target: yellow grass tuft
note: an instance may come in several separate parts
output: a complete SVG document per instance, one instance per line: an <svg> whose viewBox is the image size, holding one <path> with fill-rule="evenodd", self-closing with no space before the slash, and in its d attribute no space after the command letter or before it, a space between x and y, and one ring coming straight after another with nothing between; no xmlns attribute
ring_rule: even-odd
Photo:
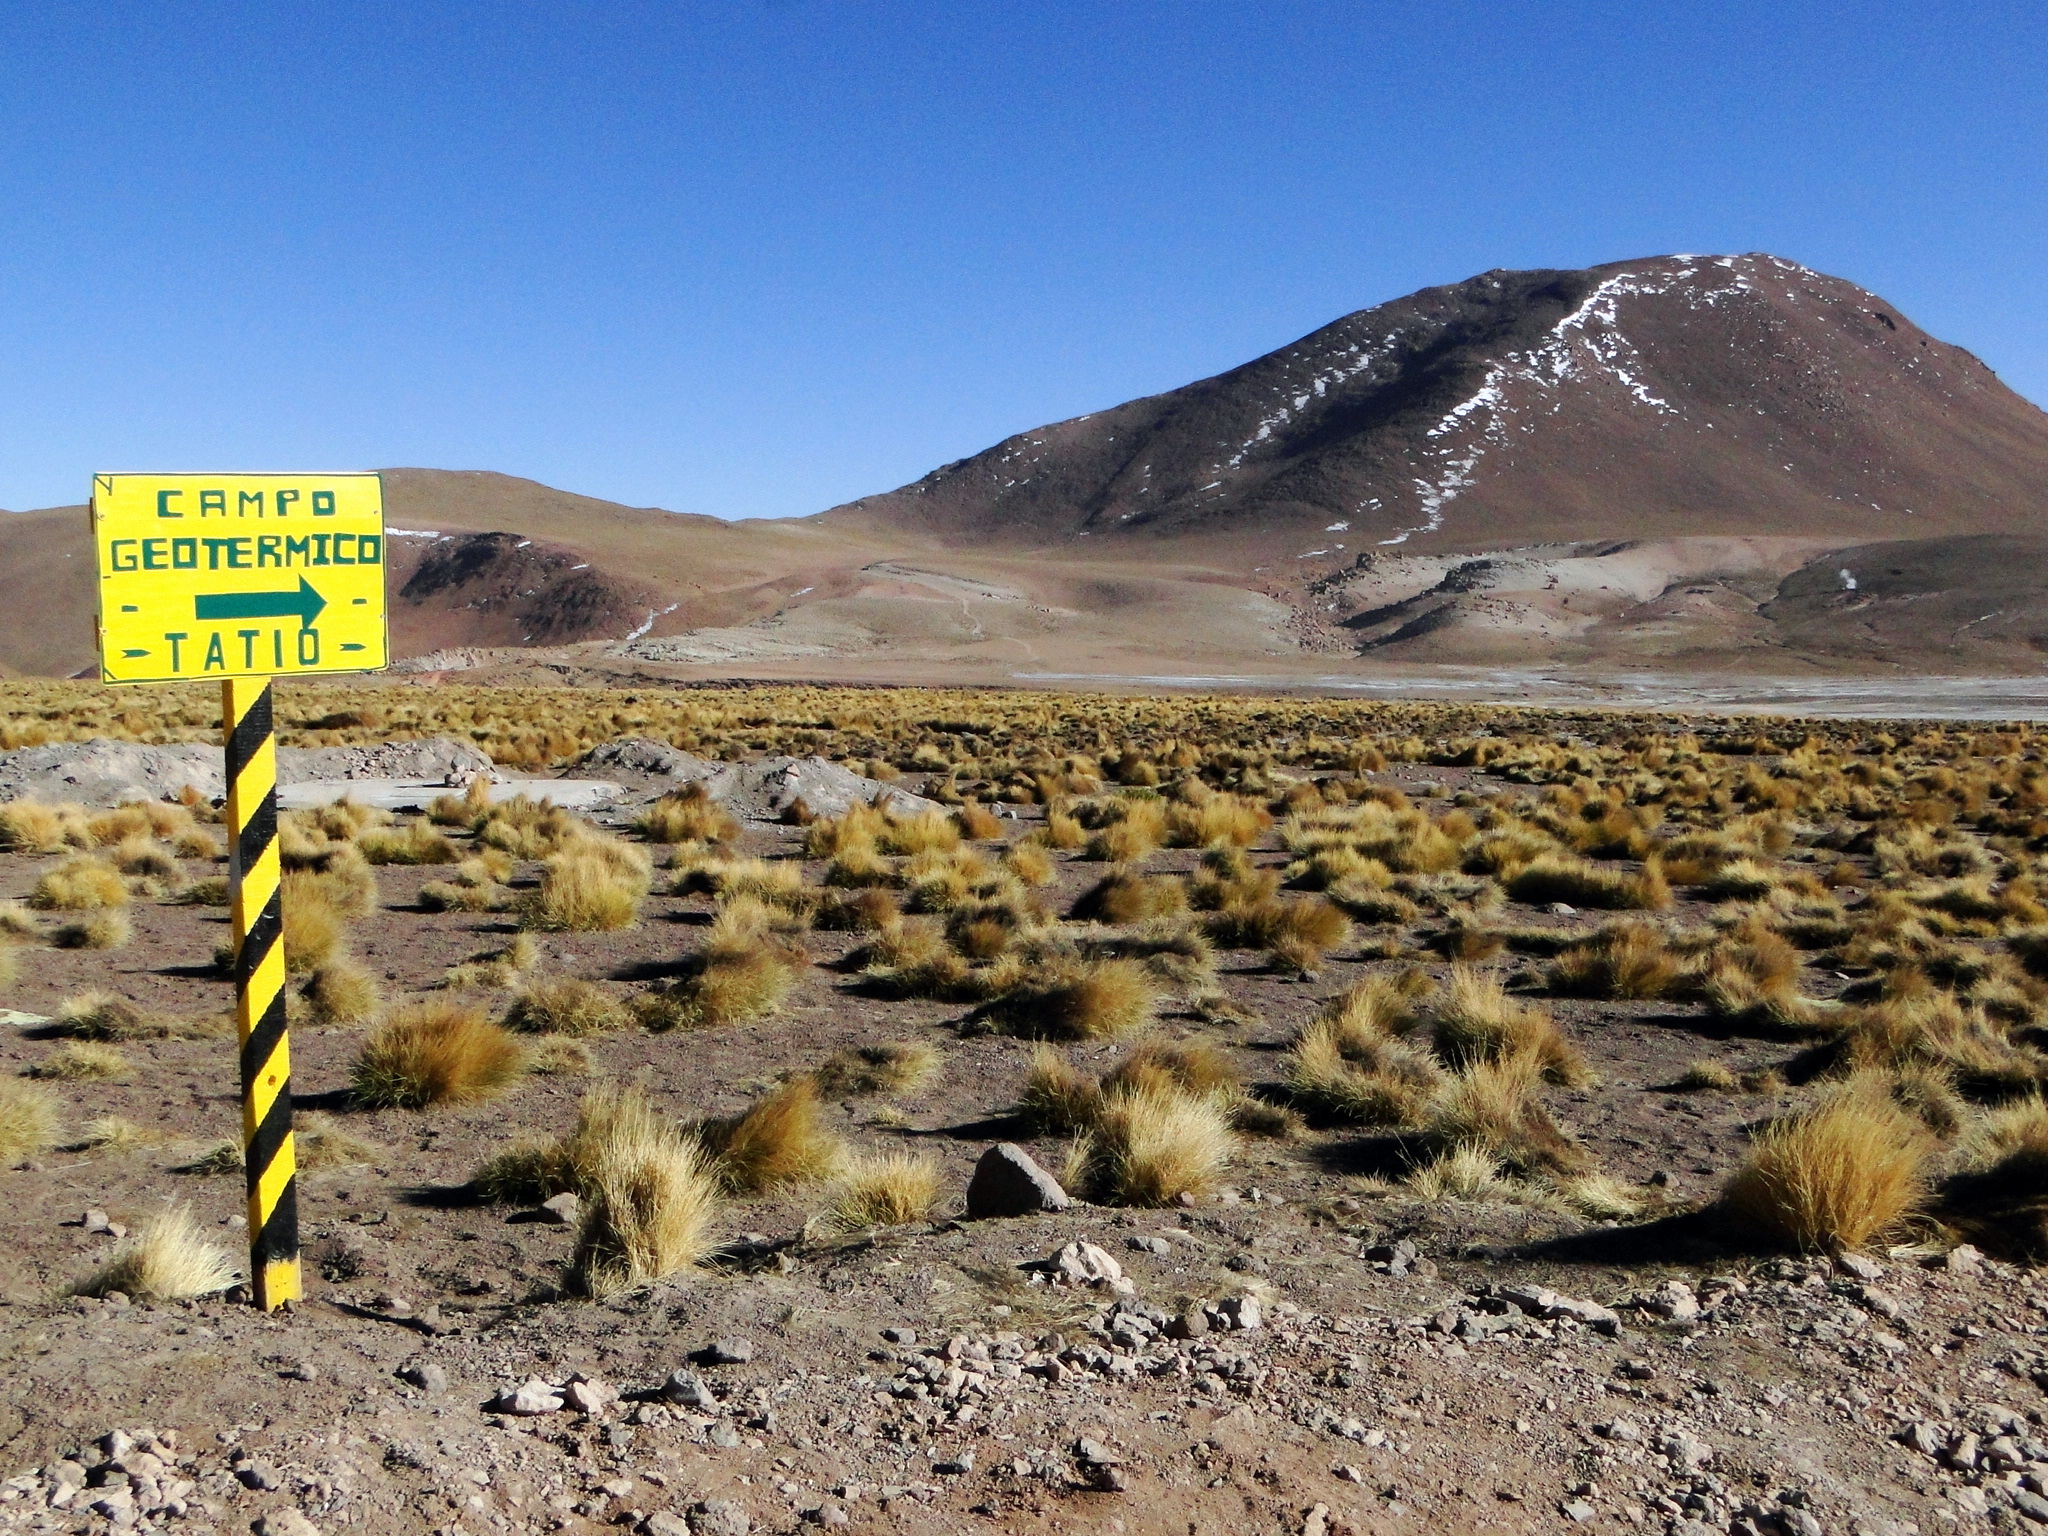
<svg viewBox="0 0 2048 1536"><path fill-rule="evenodd" d="M1150 1206L1170 1205L1184 1195L1197 1198L1211 1191L1238 1148L1227 1112L1214 1098L1149 1088L1138 1091L1106 1094L1091 1131L1093 1168L1089 1186L1117 1203Z"/></svg>
<svg viewBox="0 0 2048 1536"><path fill-rule="evenodd" d="M1063 1051L1043 1042L1034 1048L1017 1111L1035 1130L1045 1135L1077 1132L1093 1125L1100 1111L1102 1094L1095 1079L1073 1065Z"/></svg>
<svg viewBox="0 0 2048 1536"><path fill-rule="evenodd" d="M1547 980L1551 990L1565 995L1620 999L1650 999L1671 996L1686 976L1686 965L1670 948L1664 931L1645 921L1624 921L1604 927L1585 941L1562 950L1550 968Z"/></svg>
<svg viewBox="0 0 2048 1536"><path fill-rule="evenodd" d="M365 1044L353 1071L353 1091L358 1101L372 1108L416 1108L473 1102L494 1097L515 1085L527 1070L526 1054L516 1038L486 1017L481 1009L449 1001L431 1000L406 1005L395 1011Z"/></svg>
<svg viewBox="0 0 2048 1536"><path fill-rule="evenodd" d="M204 1237L186 1206L173 1205L160 1212L121 1245L97 1271L75 1287L74 1294L99 1297L118 1292L137 1299L170 1300L216 1293L234 1284L237 1278L225 1255Z"/></svg>
<svg viewBox="0 0 2048 1536"><path fill-rule="evenodd" d="M289 972L309 973L334 960L341 953L348 917L336 899L334 888L322 875L308 871L287 871L282 878L282 898L284 955Z"/></svg>
<svg viewBox="0 0 2048 1536"><path fill-rule="evenodd" d="M28 1069L29 1076L47 1080L108 1081L122 1079L132 1074L134 1064L114 1046L81 1040L70 1040L62 1043Z"/></svg>
<svg viewBox="0 0 2048 1536"><path fill-rule="evenodd" d="M1505 1176L1498 1158L1481 1145L1462 1142L1441 1152L1436 1158L1413 1169L1404 1181L1412 1198L1433 1203L1448 1200L1481 1203L1515 1200L1525 1192L1518 1182Z"/></svg>
<svg viewBox="0 0 2048 1536"><path fill-rule="evenodd" d="M30 1083L0 1078L0 1160L9 1163L32 1156L54 1144L56 1138L57 1109L55 1101L47 1091Z"/></svg>
<svg viewBox="0 0 2048 1536"><path fill-rule="evenodd" d="M355 839L355 845L362 856L370 865L445 865L457 863L461 856L454 843L427 821L416 821L402 828L365 831Z"/></svg>
<svg viewBox="0 0 2048 1536"><path fill-rule="evenodd" d="M545 860L539 889L526 900L520 916L525 927L550 931L599 932L625 929L637 922L642 902L648 893L651 873L647 865L619 856L627 846L587 840L576 843Z"/></svg>
<svg viewBox="0 0 2048 1536"><path fill-rule="evenodd" d="M506 1027L523 1033L580 1037L608 1033L624 1027L632 1017L626 1006L600 985L577 978L549 978L530 983L514 1001L504 1020Z"/></svg>
<svg viewBox="0 0 2048 1536"><path fill-rule="evenodd" d="M1775 1122L1759 1135L1722 1195L1721 1208L1727 1216L1762 1239L1804 1250L1843 1251L1859 1249L1894 1230L1921 1205L1927 1194L1926 1170L1934 1143L1920 1122L1898 1106L1882 1088L1854 1081L1830 1093L1811 1111Z"/></svg>
<svg viewBox="0 0 2048 1536"><path fill-rule="evenodd" d="M689 842L729 842L737 839L743 830L739 821L726 807L711 799L701 784L692 783L679 791L664 795L648 807L634 823L635 830L651 842L670 844Z"/></svg>
<svg viewBox="0 0 2048 1536"><path fill-rule="evenodd" d="M936 1160L926 1155L898 1152L862 1152L847 1157L835 1178L831 1214L837 1224L849 1230L903 1225L928 1219L938 1203L940 1192L940 1169Z"/></svg>
<svg viewBox="0 0 2048 1536"><path fill-rule="evenodd" d="M96 856L75 856L42 874L36 882L29 900L31 906L44 910L85 911L126 905L131 898L128 885L114 865Z"/></svg>
<svg viewBox="0 0 2048 1536"><path fill-rule="evenodd" d="M1546 1171L1565 1173L1584 1171L1586 1155L1559 1130L1535 1094L1544 1070L1535 1055L1523 1054L1476 1061L1441 1084L1428 1105L1424 1127L1435 1144L1445 1147L1473 1145L1522 1172Z"/></svg>
<svg viewBox="0 0 2048 1536"><path fill-rule="evenodd" d="M53 946L65 949L90 949L101 950L125 947L133 937L132 923L125 909L110 907L87 913L52 927L49 937Z"/></svg>
<svg viewBox="0 0 2048 1536"><path fill-rule="evenodd" d="M926 1042L896 1042L850 1047L835 1054L820 1067L816 1075L820 1092L829 1096L845 1096L912 1093L926 1086L939 1075L943 1059L938 1049Z"/></svg>
<svg viewBox="0 0 2048 1536"><path fill-rule="evenodd" d="M234 1034L235 1024L231 1015L198 1020L179 1020L151 1014L129 1000L110 993L93 991L62 1001L56 1012L56 1031L77 1039L108 1041L155 1039L212 1039Z"/></svg>
<svg viewBox="0 0 2048 1536"><path fill-rule="evenodd" d="M1559 854L1544 854L1504 878L1502 884L1510 898L1532 904L1566 903L1572 906L1601 909L1655 910L1670 905L1670 889L1656 860L1649 861L1641 873L1633 875L1601 867L1585 859Z"/></svg>
<svg viewBox="0 0 2048 1536"><path fill-rule="evenodd" d="M735 1118L705 1122L698 1131L714 1161L718 1175L734 1191L750 1194L831 1175L845 1153L842 1144L823 1126L816 1080L800 1074Z"/></svg>
<svg viewBox="0 0 2048 1536"><path fill-rule="evenodd" d="M318 1112L302 1112L295 1118L294 1143L297 1166L304 1171L362 1165L374 1162L387 1155L386 1149L376 1143L356 1135L331 1117Z"/></svg>
<svg viewBox="0 0 2048 1536"><path fill-rule="evenodd" d="M1510 997L1496 975L1461 965L1453 967L1448 992L1435 1009L1435 1040L1438 1050L1453 1063L1485 1062L1524 1055L1535 1060L1548 1081L1580 1086L1593 1078L1578 1048L1566 1038L1546 1009Z"/></svg>
<svg viewBox="0 0 2048 1536"><path fill-rule="evenodd" d="M56 853L70 847L90 847L97 841L90 832L83 810L75 805L52 805L30 801L16 801L0 806L0 848L29 853Z"/></svg>
<svg viewBox="0 0 2048 1536"><path fill-rule="evenodd" d="M300 993L309 1006L312 1022L323 1025L354 1025L366 1022L377 1014L382 1005L381 992L374 977L363 967L345 958L333 958L315 969Z"/></svg>
<svg viewBox="0 0 2048 1536"><path fill-rule="evenodd" d="M1096 961L1056 960L995 1002L991 1017L1007 1032L1030 1037L1072 1040L1125 1038L1149 1026L1156 1015L1159 993L1146 966L1135 960L1113 959Z"/></svg>

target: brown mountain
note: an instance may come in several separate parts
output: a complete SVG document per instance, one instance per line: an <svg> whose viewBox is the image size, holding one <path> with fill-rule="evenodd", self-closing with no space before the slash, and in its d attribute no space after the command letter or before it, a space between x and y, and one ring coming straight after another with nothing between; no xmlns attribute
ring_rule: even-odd
<svg viewBox="0 0 2048 1536"><path fill-rule="evenodd" d="M1968 353L1927 336L1876 295L1772 256L1647 258L1579 271L1495 272L1360 311L1215 379L1022 434L901 488L803 519L741 523L612 504L489 472L385 471L394 652L426 666L524 666L541 647L550 666L612 674L1003 681L1030 677L1196 675L1348 684L1445 665L1767 673L1871 670L2032 672L2048 649L2048 421ZM0 669L68 673L91 662L92 569L83 507L0 517Z"/></svg>
<svg viewBox="0 0 2048 1536"><path fill-rule="evenodd" d="M1317 551L1482 549L1570 540L1710 534L1881 539L2035 530L2048 506L2048 415L2008 389L1973 355L1928 336L1887 302L1851 284L1768 255L1646 258L1576 271L1495 271L1354 313L1214 379L1018 435L902 488L825 513L838 526L915 533L951 545L1160 544L1287 562Z"/></svg>

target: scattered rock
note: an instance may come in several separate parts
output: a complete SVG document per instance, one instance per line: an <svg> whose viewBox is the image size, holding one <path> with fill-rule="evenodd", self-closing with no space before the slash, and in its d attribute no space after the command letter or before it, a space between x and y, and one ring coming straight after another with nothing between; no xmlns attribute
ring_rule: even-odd
<svg viewBox="0 0 2048 1536"><path fill-rule="evenodd" d="M911 1328L898 1326L885 1328L881 1331L884 1341L901 1346L914 1346L917 1342L917 1332Z"/></svg>
<svg viewBox="0 0 2048 1536"><path fill-rule="evenodd" d="M125 1235L126 1229L124 1224L111 1220L103 1209L92 1208L85 1211L80 1223L87 1236L103 1235L118 1239Z"/></svg>
<svg viewBox="0 0 2048 1536"><path fill-rule="evenodd" d="M674 1371L662 1386L661 1393L670 1402L686 1407L708 1409L717 1407L716 1397L695 1371L685 1368Z"/></svg>
<svg viewBox="0 0 2048 1536"><path fill-rule="evenodd" d="M934 1471L940 1475L959 1476L971 1473L975 1465L975 1454L971 1447L962 1450L951 1458L934 1463Z"/></svg>
<svg viewBox="0 0 2048 1536"><path fill-rule="evenodd" d="M410 1362L399 1371L400 1378L431 1396L447 1392L449 1385L449 1379L444 1368L436 1362L428 1361Z"/></svg>
<svg viewBox="0 0 2048 1536"><path fill-rule="evenodd" d="M1092 1242L1077 1241L1068 1244L1052 1257L1039 1263L1035 1268L1055 1285L1107 1289L1122 1294L1132 1293L1135 1287L1124 1275L1120 1264L1106 1251Z"/></svg>
<svg viewBox="0 0 2048 1536"><path fill-rule="evenodd" d="M691 1526L685 1517L665 1511L660 1511L648 1515L641 1523L639 1528L644 1536L691 1536Z"/></svg>
<svg viewBox="0 0 2048 1536"><path fill-rule="evenodd" d="M618 1393L600 1379L576 1376L568 1383L562 1394L567 1406L594 1419L602 1416L618 1399Z"/></svg>
<svg viewBox="0 0 2048 1536"><path fill-rule="evenodd" d="M970 1219L1011 1217L1066 1210L1072 1202L1057 1180L1020 1147L1010 1143L996 1143L981 1155L967 1190L967 1214Z"/></svg>
<svg viewBox="0 0 2048 1536"><path fill-rule="evenodd" d="M704 1351L704 1358L709 1364L720 1365L746 1364L753 1358L754 1348L750 1339L737 1336L729 1336L715 1341Z"/></svg>
<svg viewBox="0 0 2048 1536"><path fill-rule="evenodd" d="M693 1506L689 1512L689 1529L693 1536L749 1536L752 1526L751 1518L745 1508L730 1499L707 1499Z"/></svg>
<svg viewBox="0 0 2048 1536"><path fill-rule="evenodd" d="M1075 1458L1085 1466L1102 1467L1119 1465L1122 1458L1108 1446L1091 1437L1082 1437L1075 1442L1074 1451Z"/></svg>
<svg viewBox="0 0 2048 1536"><path fill-rule="evenodd" d="M707 1441L711 1446L723 1449L737 1448L741 1443L741 1437L731 1425L722 1422L713 1425L707 1433Z"/></svg>
<svg viewBox="0 0 2048 1536"><path fill-rule="evenodd" d="M536 1213L539 1220L546 1224L562 1226L575 1226L580 1219L580 1199L574 1192L563 1192L542 1203Z"/></svg>
<svg viewBox="0 0 2048 1536"><path fill-rule="evenodd" d="M535 1416L559 1412L564 1406L563 1398L553 1387L536 1378L530 1378L518 1387L502 1393L491 1404L495 1411L520 1416Z"/></svg>
<svg viewBox="0 0 2048 1536"><path fill-rule="evenodd" d="M1974 1245L1962 1244L1946 1253L1941 1262L1943 1267L1952 1273L1975 1274L1982 1270L1983 1255Z"/></svg>
<svg viewBox="0 0 2048 1536"><path fill-rule="evenodd" d="M1133 1234L1126 1237L1126 1245L1129 1250L1149 1253L1163 1257L1172 1253L1171 1245L1164 1239L1156 1236L1140 1234Z"/></svg>
<svg viewBox="0 0 2048 1536"><path fill-rule="evenodd" d="M274 1491L282 1485L282 1474L273 1466L264 1462L251 1460L243 1463L235 1469L235 1477L246 1487L254 1491Z"/></svg>
<svg viewBox="0 0 2048 1536"><path fill-rule="evenodd" d="M1886 1272L1879 1263L1865 1255L1853 1252L1844 1252L1836 1256L1834 1261L1836 1268L1844 1274L1865 1282L1881 1280Z"/></svg>
<svg viewBox="0 0 2048 1536"><path fill-rule="evenodd" d="M319 1528L298 1509L286 1507L266 1512L257 1518L252 1527L254 1536L320 1536Z"/></svg>

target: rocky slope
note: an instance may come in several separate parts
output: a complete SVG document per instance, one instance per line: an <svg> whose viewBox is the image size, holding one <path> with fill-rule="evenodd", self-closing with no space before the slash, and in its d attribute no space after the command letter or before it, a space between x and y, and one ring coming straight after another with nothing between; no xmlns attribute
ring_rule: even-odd
<svg viewBox="0 0 2048 1536"><path fill-rule="evenodd" d="M852 526L912 530L954 544L1204 541L1275 561L1347 561L1352 552L1392 546L1470 550L1549 541L1710 534L1879 539L2027 529L2047 506L2048 416L2003 386L1979 359L1928 336L1878 295L1773 256L1657 257L1574 271L1494 271L1348 315L1288 346L1207 381L1018 435L903 488L826 514Z"/></svg>

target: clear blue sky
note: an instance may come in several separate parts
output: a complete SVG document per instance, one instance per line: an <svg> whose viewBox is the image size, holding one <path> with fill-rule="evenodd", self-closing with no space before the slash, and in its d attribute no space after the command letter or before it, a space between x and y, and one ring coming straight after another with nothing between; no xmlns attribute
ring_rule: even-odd
<svg viewBox="0 0 2048 1536"><path fill-rule="evenodd" d="M1571 266L1655 252L1767 249L1866 284L1938 334L1972 348L2036 401L2048 398L2048 11L2025 3L1306 3L1230 0L881 4L844 0L541 0L206 4L12 0L0 9L0 507L77 502L100 469L441 467L501 469L610 499L732 516L801 514L900 483L1018 430L1216 373L1367 304L1495 266Z"/></svg>

